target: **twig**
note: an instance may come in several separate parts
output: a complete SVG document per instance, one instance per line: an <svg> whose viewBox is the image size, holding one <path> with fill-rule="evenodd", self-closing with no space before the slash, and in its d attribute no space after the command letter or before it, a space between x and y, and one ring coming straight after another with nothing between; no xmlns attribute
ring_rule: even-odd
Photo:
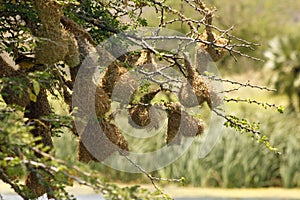
<svg viewBox="0 0 300 200"><path fill-rule="evenodd" d="M68 173L67 171L59 169L59 168L52 166L47 165L43 163L31 160L26 159L22 159L21 162L26 165L30 165L36 168L40 168L41 169L46 170L46 172L53 172L57 173L60 172L64 174L67 177L79 183L79 184L87 186L97 191L103 189L97 185L96 186L79 178ZM3 160L8 161L12 161L16 159L13 157L7 157ZM82 173L81 170L78 172ZM98 181L97 183L99 183Z"/></svg>
<svg viewBox="0 0 300 200"><path fill-rule="evenodd" d="M181 179L176 179L162 178L154 177L139 165L132 160L126 155L120 151L121 155L122 155L135 167L139 170L145 175L149 178L152 184L155 188L158 191L162 194L165 194L158 186L155 182L156 181L160 181L177 182L181 182L183 181L182 177Z"/></svg>
<svg viewBox="0 0 300 200"><path fill-rule="evenodd" d="M52 155L39 150L39 149L35 147L31 147L30 149L36 152L37 153L38 153L47 158L51 158L50 159L55 161L60 164L67 166L68 168L73 169L79 173L83 174L84 176L91 177L92 175L93 174L89 173L83 171L76 166L72 165L71 165L60 159L53 157ZM104 185L105 184L98 180L97 179L97 183L100 184Z"/></svg>
<svg viewBox="0 0 300 200"><path fill-rule="evenodd" d="M152 176L144 169L139 165L137 164L133 161L126 155L120 151L121 154L134 166L149 178L152 184L155 188L158 191L162 194L164 194L164 193L156 184Z"/></svg>
<svg viewBox="0 0 300 200"><path fill-rule="evenodd" d="M240 90L242 87L243 89L243 86L239 86L239 87L227 90L220 91L219 93L228 93Z"/></svg>
<svg viewBox="0 0 300 200"><path fill-rule="evenodd" d="M250 83L248 80L246 83L241 83L237 81L227 80L229 79L223 79L219 77L216 75L203 74L203 76L211 80L223 82L228 83L235 85L238 85L244 87L248 87L257 89L264 90L272 92L276 92L277 91L276 89L272 89L264 86L260 86L251 84Z"/></svg>
<svg viewBox="0 0 300 200"><path fill-rule="evenodd" d="M255 138L260 138L261 132L257 130L255 130L244 125L236 122L226 115L222 113L217 111L216 109L212 109L213 112L219 116L223 118L230 123L237 126L238 127L242 130L245 130L247 132L252 133L257 137Z"/></svg>
<svg viewBox="0 0 300 200"><path fill-rule="evenodd" d="M229 102L234 102L238 103L241 102L245 103L254 104L252 103L259 105L259 106L263 106L264 108L269 107L271 108L272 107L277 109L278 110L282 109L280 108L282 107L275 105L277 104L272 104L265 102L260 102L256 100L248 99L232 98L226 98L225 96L224 101Z"/></svg>
<svg viewBox="0 0 300 200"><path fill-rule="evenodd" d="M233 29L233 26L226 30L223 30L213 25L212 24L213 12L216 10L211 10L206 7L200 0L194 1L188 0L184 0L187 4L202 15L205 16L201 20L197 20L186 17L183 13L174 9L169 6L157 1L153 0L152 1L154 4L179 17L164 23L166 24L170 24L178 21L187 24L190 29L189 35L190 33L193 38L197 39L198 41L211 47L217 48L221 48L226 49L229 53L236 60L234 54L249 58L258 61L263 61L260 59L243 53L233 48L238 47L243 47L248 48L253 50L252 46L257 46L259 45L239 38L230 34L229 35L229 31ZM216 42L216 38L214 38L212 32L212 28L221 34L218 38L225 36L229 39L235 39L242 44L234 44L218 45ZM202 25L205 27L208 35L207 41L199 40L201 37L201 33L198 32L198 28ZM197 6L192 3L193 1Z"/></svg>
<svg viewBox="0 0 300 200"><path fill-rule="evenodd" d="M247 121L246 124L246 125L241 124L246 122L244 121L242 120L241 122L233 120L235 119L240 120L239 118L232 116L223 114L216 109L213 109L211 110L219 116L223 118L228 122L230 127L240 131L243 130L254 135L252 136L255 137L257 142L264 144L269 150L273 151L276 155L280 155L282 153L277 149L279 148L275 148L270 144L269 139L266 135L264 135L258 130L255 129L259 127L256 123L252 124L253 128ZM225 122L224 126L226 124Z"/></svg>

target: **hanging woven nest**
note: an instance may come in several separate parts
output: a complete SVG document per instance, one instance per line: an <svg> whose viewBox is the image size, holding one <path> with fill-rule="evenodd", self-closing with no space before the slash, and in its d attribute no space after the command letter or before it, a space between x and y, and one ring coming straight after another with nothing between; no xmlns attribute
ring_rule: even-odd
<svg viewBox="0 0 300 200"><path fill-rule="evenodd" d="M144 127L150 124L151 122L150 116L149 114L149 110L150 106L141 105L137 105L129 109L129 111L130 117L129 122L133 127L138 128Z"/></svg>
<svg viewBox="0 0 300 200"><path fill-rule="evenodd" d="M186 137L192 137L200 135L204 132L205 122L201 119L197 119L190 115L186 112L183 111L181 115L181 122L179 130L180 134L181 134Z"/></svg>
<svg viewBox="0 0 300 200"><path fill-rule="evenodd" d="M77 42L73 34L63 28L60 21L63 15L62 6L55 1L54 0L50 0L46 2L42 0L36 0L35 5L39 18L41 22L41 27L37 35L41 40L37 42L37 46L35 49L35 54L36 62L40 64L46 64L50 65L58 62L59 61L65 61L69 66L73 67L79 64L79 50Z"/></svg>
<svg viewBox="0 0 300 200"><path fill-rule="evenodd" d="M186 61L185 65L187 69L187 83L185 83L182 87L179 92L179 100L181 104L185 107L192 107L200 105L204 103L206 101L211 108L211 103L210 92L207 84L204 78L187 62Z"/></svg>
<svg viewBox="0 0 300 200"><path fill-rule="evenodd" d="M168 125L166 141L167 144L180 144L182 135L183 136L188 137L192 137L197 136L203 133L204 131L204 125L205 125L204 121L200 119L196 119L192 116L190 115L186 112L182 110L182 106L180 104L176 103L177 104L171 104L168 108Z"/></svg>
<svg viewBox="0 0 300 200"><path fill-rule="evenodd" d="M180 104L172 104L168 109L168 122L166 138L166 143L169 145L180 145L181 141L181 134L179 133L179 129L181 118L181 110L180 112L181 107Z"/></svg>
<svg viewBox="0 0 300 200"><path fill-rule="evenodd" d="M194 107L200 105L197 98L192 86L188 83L184 83L182 87L180 89L178 96L180 102L183 106L187 108Z"/></svg>
<svg viewBox="0 0 300 200"><path fill-rule="evenodd" d="M95 108L96 114L98 118L102 119L105 115L110 109L111 105L111 102L109 96L105 93L100 84L99 84L96 89L95 100Z"/></svg>
<svg viewBox="0 0 300 200"><path fill-rule="evenodd" d="M213 46L210 46L206 44L200 43L200 47L201 47L206 51L208 52L211 57L213 61L217 61L221 59L225 54L227 50L224 48L217 48ZM224 46L228 44L228 40L217 35L216 33L212 32L211 33L213 37L212 40L215 44L220 46ZM200 39L204 41L208 41L208 35L206 31L205 31L201 34Z"/></svg>
<svg viewBox="0 0 300 200"><path fill-rule="evenodd" d="M110 141L114 144L116 145L123 150L128 151L129 151L128 144L128 143L122 134L119 130L116 125L113 124L108 121L104 120L102 120L101 124L101 128L103 129L105 134Z"/></svg>
<svg viewBox="0 0 300 200"><path fill-rule="evenodd" d="M68 52L65 57L64 59L65 63L71 67L73 67L77 66L80 62L80 56L79 49L77 41L74 36L74 35L69 32L66 33L68 39L67 44L68 42Z"/></svg>
<svg viewBox="0 0 300 200"><path fill-rule="evenodd" d="M156 118L157 118L155 115L155 111L151 112L152 105L150 103L156 95L159 91L160 93L160 89L147 93L143 96L142 96L140 100L141 104L135 105L134 107L130 108L129 109L129 113L130 117L129 122L133 127L138 128L144 127L150 124L152 118L154 127L157 127L159 122L155 122Z"/></svg>
<svg viewBox="0 0 300 200"><path fill-rule="evenodd" d="M215 108L223 104L224 102L224 96L221 94L217 92L212 89L210 92L211 108Z"/></svg>
<svg viewBox="0 0 300 200"><path fill-rule="evenodd" d="M133 74L127 73L121 76L113 89L111 100L114 101L121 103L119 104L127 105L132 101L134 94L137 91L138 87L138 83L135 78L136 78Z"/></svg>
<svg viewBox="0 0 300 200"><path fill-rule="evenodd" d="M126 154L127 151L129 151L128 144L126 140L122 134L116 126L108 121L104 119L100 122L101 131L98 126L94 124L99 122L97 122L90 120L84 131L80 137L78 151L78 160L87 163L92 160L100 162L104 160L112 154L117 151L122 152L122 154Z"/></svg>
<svg viewBox="0 0 300 200"><path fill-rule="evenodd" d="M198 102L199 105L204 104L202 103L207 102L210 107L211 107L211 103L210 94L208 87L204 78L195 71L192 73L194 73L193 76L189 77L188 80L193 89L195 95L196 95Z"/></svg>
<svg viewBox="0 0 300 200"><path fill-rule="evenodd" d="M78 142L78 160L84 163L89 163L91 161L97 161L97 160L87 149L81 140L81 138Z"/></svg>
<svg viewBox="0 0 300 200"><path fill-rule="evenodd" d="M118 61L116 61L114 62L108 66L105 72L104 76L102 80L102 86L104 90L108 95L110 98L117 82L119 81L121 76L127 72L127 69L121 65Z"/></svg>
<svg viewBox="0 0 300 200"><path fill-rule="evenodd" d="M63 14L62 11L62 7L53 0L47 1L46 3L42 0L36 0L35 5L39 18L41 21L42 26L38 33L38 37L43 39L39 42L37 44L35 55L37 63L44 64L53 64L59 61L63 60L68 51L68 41L66 36L66 32L62 31L62 27L60 24L60 18Z"/></svg>

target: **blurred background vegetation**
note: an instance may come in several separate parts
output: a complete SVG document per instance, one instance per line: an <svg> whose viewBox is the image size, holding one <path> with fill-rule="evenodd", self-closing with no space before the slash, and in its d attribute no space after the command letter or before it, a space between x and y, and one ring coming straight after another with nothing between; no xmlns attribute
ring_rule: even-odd
<svg viewBox="0 0 300 200"><path fill-rule="evenodd" d="M234 24L233 35L262 45L252 52L245 49L246 53L264 60L264 62L259 62L244 58L239 58L236 62L229 55L217 63L222 76L243 82L250 81L255 84L267 85L277 89L277 93L269 93L257 91L250 93L246 90L239 93L239 97L250 97L263 102L267 101L286 106L285 114L274 114L273 110L268 110L249 104L240 105L232 103L226 105L226 109L241 116L247 115L248 119L262 122L261 129L264 134L268 135L272 144L280 149L282 156L276 156L248 137L241 136L231 129L224 131L222 138L206 158L200 160L196 145L192 145L188 152L174 163L166 168L155 172L154 175L163 177L186 178L186 184L205 187L269 187L273 186L288 187L300 187L300 116L299 112L300 106L300 35L299 31L300 25L300 1L288 0L238 0L232 1L212 0L205 2L217 8L215 21L224 29L230 28ZM98 163L90 163L90 167L104 174L108 180L119 180L128 182L132 181L141 183L150 181L145 177L138 174L129 174L116 171ZM61 157L76 160L76 142L71 134L62 134L63 140L57 139L54 144L58 147L56 153ZM148 21L149 26L156 26L159 20L152 17L155 11L148 9L144 14ZM168 1L186 14L193 15L191 10L181 6L181 0ZM185 28L178 24L174 25L174 29L185 32ZM193 143L198 143L202 138L197 138ZM147 143L143 145L156 145L155 141L151 144Z"/></svg>

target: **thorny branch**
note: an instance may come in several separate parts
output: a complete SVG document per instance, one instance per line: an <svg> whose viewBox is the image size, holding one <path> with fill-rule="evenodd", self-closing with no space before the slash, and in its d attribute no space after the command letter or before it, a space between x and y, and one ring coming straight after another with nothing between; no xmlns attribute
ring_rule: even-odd
<svg viewBox="0 0 300 200"><path fill-rule="evenodd" d="M79 184L87 186L97 191L97 190L101 189L99 187L83 180L75 176L70 174L66 171L53 166L47 165L44 163L31 160L27 159L22 159L21 161L23 164L31 166L35 168L44 170L44 171L49 173L53 172L56 173L60 172L64 174L67 177L79 183ZM6 156L5 161L13 161L16 159L13 157L7 157ZM42 177L38 178L41 179L42 179ZM81 171L80 172L81 174Z"/></svg>
<svg viewBox="0 0 300 200"><path fill-rule="evenodd" d="M248 87L256 89L269 91L271 92L275 92L278 90L270 88L263 86L254 85L250 83L250 81L245 82L247 83L243 83L236 81L225 79L223 79L215 75L205 74L203 74L204 77L208 79L221 82L225 83L229 83L233 85L237 85L243 87ZM235 88L234 90L236 90Z"/></svg>
<svg viewBox="0 0 300 200"><path fill-rule="evenodd" d="M233 128L239 131L244 131L248 133L251 133L254 138L255 138L257 142L262 143L270 150L274 152L276 155L280 155L282 153L276 148L272 147L269 141L269 138L261 133L258 129L259 129L259 125L254 123L253 124L249 124L249 123L237 117L229 115L223 114L224 113L217 110L219 109L212 109L212 110L216 115L225 119L226 120L225 124L228 128L229 127Z"/></svg>
<svg viewBox="0 0 300 200"><path fill-rule="evenodd" d="M197 0L198 1L185 0L186 3L201 15L204 17L200 20L197 20L187 17L181 12L167 5L162 3L155 0L151 0L151 2L158 6L161 10L165 10L165 13L170 13L178 16L178 18L172 19L169 21L163 23L166 24L170 24L176 22L181 22L185 24L189 27L189 31L186 35L191 37L189 38L194 38L196 41L204 44L210 46L208 47L220 48L228 51L230 55L234 56L234 54L252 59L254 60L261 61L261 59L245 54L240 51L235 49L237 47L243 47L253 49L252 45L253 46L258 46L258 44L246 41L230 34L229 32L234 28L232 27L226 30L223 30L213 25L212 26L213 14L215 10L211 10L207 8L205 4L201 1ZM226 37L229 41L236 40L237 42L241 42L241 44L232 44L229 42L223 45L218 44L217 41L220 37ZM198 32L199 27L205 27L208 36L207 40L201 39L202 33ZM216 39L213 35L213 30L219 33Z"/></svg>
<svg viewBox="0 0 300 200"><path fill-rule="evenodd" d="M218 111L217 109L213 109L212 111L219 116L223 118L228 122L232 124L237 126L239 128L246 131L246 132L253 133L257 138L260 137L261 133L257 130L255 130L245 125L238 123L231 118L227 115L223 114L223 113Z"/></svg>
<svg viewBox="0 0 300 200"><path fill-rule="evenodd" d="M272 108L272 107L276 109L278 109L276 110L280 112L284 111L281 109L283 109L282 107L275 104L273 104L266 102L262 102L248 98L248 99L232 98L226 98L225 96L224 101L227 102L234 102L238 103L240 102L252 104L256 104L260 106L263 106L265 108L269 107Z"/></svg>
<svg viewBox="0 0 300 200"><path fill-rule="evenodd" d="M187 25L189 27L189 31L186 35L187 37L197 43L200 43L207 46L208 48L212 48L223 49L229 52L236 60L235 55L246 57L254 60L261 61L261 59L242 53L241 51L236 49L238 47L248 48L252 50L254 49L253 46L257 46L259 45L242 39L230 34L230 31L234 28L232 27L224 30L217 27L213 25L213 20L215 9L211 9L207 8L203 2L199 0L184 0L187 5L191 7L203 17L203 18L199 20L190 18L180 11L177 10L168 5L163 1L149 0L149 2L141 3L135 3L135 5L129 4L124 6L133 7L129 9L120 8L119 4L113 1L111 1L110 7L119 13L115 15L122 16L128 15L135 11L144 7L150 6L155 7L160 15L160 27L165 27L167 28L169 24L176 22L180 22ZM83 12L78 17L100 28L108 31L114 33L119 33L119 31L115 29L108 26L103 21L95 20L91 14ZM200 27L204 27L208 36L206 39L203 39L203 33L198 31ZM165 14L171 14L177 16L173 19L168 20L170 21L165 21ZM154 53L158 53L151 48L151 45L147 44L143 41L143 46L147 49ZM229 41L225 44L219 44L218 42L221 38L225 38ZM234 41L239 42L234 44ZM129 35L128 37L133 37Z"/></svg>
<svg viewBox="0 0 300 200"><path fill-rule="evenodd" d="M120 151L120 152L130 163L144 174L149 178L152 184L155 188L158 191L162 194L165 194L158 186L155 181L161 181L174 182L172 183L177 182L181 183L185 180L183 178L177 179L162 178L156 177L153 176L144 169L139 165L136 163L126 155Z"/></svg>

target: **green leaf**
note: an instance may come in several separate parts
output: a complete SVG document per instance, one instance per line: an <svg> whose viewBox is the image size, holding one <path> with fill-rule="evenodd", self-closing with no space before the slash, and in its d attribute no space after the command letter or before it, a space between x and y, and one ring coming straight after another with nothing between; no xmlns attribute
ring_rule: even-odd
<svg viewBox="0 0 300 200"><path fill-rule="evenodd" d="M279 113L283 113L284 111L284 107L283 106L279 106L277 109L277 110Z"/></svg>
<svg viewBox="0 0 300 200"><path fill-rule="evenodd" d="M31 101L36 102L37 98L37 97L32 91L29 87L28 90L29 96Z"/></svg>
<svg viewBox="0 0 300 200"><path fill-rule="evenodd" d="M138 22L143 26L147 26L148 24L147 20L144 18L138 18Z"/></svg>
<svg viewBox="0 0 300 200"><path fill-rule="evenodd" d="M40 90L40 86L39 82L33 79L31 80L32 82L34 93L36 96L39 94Z"/></svg>

